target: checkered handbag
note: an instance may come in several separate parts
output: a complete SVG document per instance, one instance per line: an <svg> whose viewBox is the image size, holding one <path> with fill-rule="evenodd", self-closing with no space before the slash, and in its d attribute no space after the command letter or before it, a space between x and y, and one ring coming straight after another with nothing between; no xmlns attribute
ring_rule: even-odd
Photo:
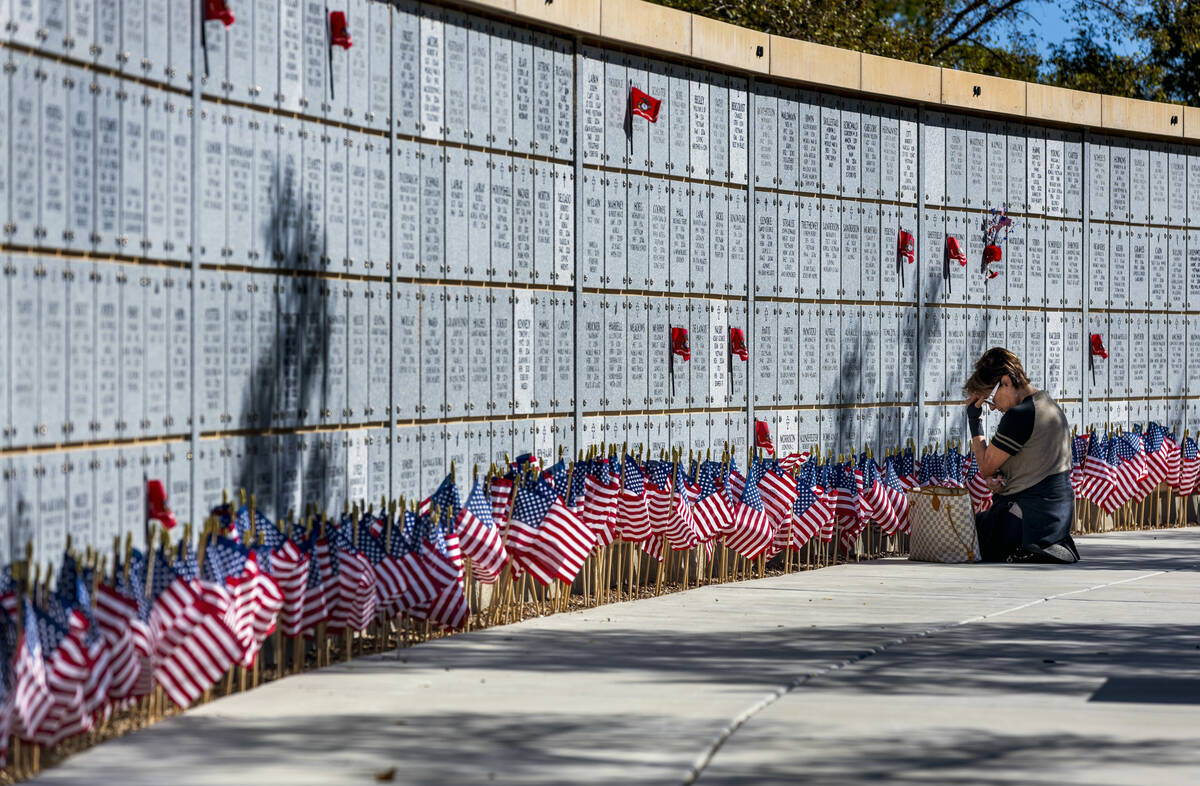
<svg viewBox="0 0 1200 786"><path fill-rule="evenodd" d="M980 560L980 551L971 502L967 490L930 487L908 492L911 527L910 546L910 560L949 563L975 562Z"/></svg>

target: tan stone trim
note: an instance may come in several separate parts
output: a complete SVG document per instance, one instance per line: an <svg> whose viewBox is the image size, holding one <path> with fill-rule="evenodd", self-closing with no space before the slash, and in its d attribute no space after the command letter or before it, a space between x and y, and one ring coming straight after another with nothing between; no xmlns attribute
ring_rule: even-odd
<svg viewBox="0 0 1200 786"><path fill-rule="evenodd" d="M638 0L453 0L456 5L503 13L612 44L698 61L725 69L760 74L809 86L961 109L1021 120L1026 119L1137 135L1200 140L1200 108L1108 96L918 64L772 35Z"/></svg>
<svg viewBox="0 0 1200 786"><path fill-rule="evenodd" d="M936 104L941 102L941 68L897 60L864 53L861 57L861 88L863 92L889 97Z"/></svg>
<svg viewBox="0 0 1200 786"><path fill-rule="evenodd" d="M692 16L685 12L663 6L649 4L638 0L603 0L600 11L600 35L605 38L620 40L639 47L669 54L692 53ZM522 0L531 3L539 3L545 0Z"/></svg>
<svg viewBox="0 0 1200 786"><path fill-rule="evenodd" d="M991 113L1022 117L1026 117L1026 83L1018 81L942 68L941 105Z"/></svg>
<svg viewBox="0 0 1200 786"><path fill-rule="evenodd" d="M772 76L819 85L857 91L861 88L861 54L847 50L771 35L771 57L770 72Z"/></svg>
<svg viewBox="0 0 1200 786"><path fill-rule="evenodd" d="M1105 129L1155 135L1183 137L1184 119L1181 105L1146 101L1103 95L1101 99L1101 124Z"/></svg>
<svg viewBox="0 0 1200 786"><path fill-rule="evenodd" d="M1026 83L1026 92L1027 118L1070 124L1099 127L1101 123L1101 95L1034 83Z"/></svg>
<svg viewBox="0 0 1200 786"><path fill-rule="evenodd" d="M725 67L758 73L769 73L771 60L771 41L774 37L766 34L708 18L692 15L692 57ZM636 0L625 0L631 4L646 5Z"/></svg>

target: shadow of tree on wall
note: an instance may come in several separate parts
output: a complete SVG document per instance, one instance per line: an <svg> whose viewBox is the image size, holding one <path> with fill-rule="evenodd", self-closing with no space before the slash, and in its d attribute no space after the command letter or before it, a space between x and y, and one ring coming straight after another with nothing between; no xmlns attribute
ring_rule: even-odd
<svg viewBox="0 0 1200 786"><path fill-rule="evenodd" d="M274 334L256 319L254 327L256 343L262 340L267 348L256 359L248 387L242 392L243 410L251 415L256 430L310 426L340 420L341 411L324 416L325 371L329 347L329 333L325 328L326 291L335 283L311 275L324 257L325 229L310 223L312 217L323 214L300 189L300 172L279 162L275 165L275 189L272 215L264 231L263 246L268 249L278 271L277 277L255 276L260 287L269 279L275 291ZM299 517L307 503L326 503L325 479L330 465L330 434L306 433L249 438L247 448L229 473L235 488L261 494L265 488L273 491L274 499L263 501L282 518L293 508Z"/></svg>
<svg viewBox="0 0 1200 786"><path fill-rule="evenodd" d="M932 347L939 342L942 348L943 375L948 374L950 367L949 346L946 339L944 322L940 332L935 330L932 320L922 319L918 327L918 335L919 361L917 370L919 391L924 389L920 380L927 370L926 365ZM943 287L943 279L923 275L923 303L940 303ZM924 390L924 400L938 400L942 398L941 391ZM923 433L919 435L919 443L929 443L926 435L930 433L927 425ZM943 441L950 439L950 429L948 425L943 435ZM917 405L923 408L926 401L920 400ZM953 383L947 376L946 383ZM951 384L946 385L953 389Z"/></svg>
<svg viewBox="0 0 1200 786"><path fill-rule="evenodd" d="M864 378L861 350L866 323L857 325L857 341L841 354L839 373L843 406L834 410L831 417L832 439L824 439L827 449L840 452L858 450L875 441L876 433L859 433L854 422L863 399L858 392ZM921 389L921 380L926 371L926 364L932 347L939 341L945 346L945 336L936 330L931 320L922 320L918 326L917 343L919 361L915 372L918 382L918 396ZM922 277L923 301L927 303L940 301L942 283L940 279ZM941 399L941 392L926 391L925 399ZM953 391L960 381L947 379L948 386ZM912 434L913 441L924 442L924 434ZM876 445L877 450L885 450L899 445ZM943 354L943 363L949 368L950 356ZM893 351L879 342L879 351ZM843 338L848 334L843 320ZM916 406L923 407L925 401L917 401ZM853 441L846 435L855 435Z"/></svg>
<svg viewBox="0 0 1200 786"><path fill-rule="evenodd" d="M840 452L858 450L865 442L862 435L856 433L854 422L860 397L858 393L862 377L862 360L859 343L855 343L849 351L842 354L839 372L842 403L850 405L835 410L833 419L837 437L831 444ZM860 338L863 329L861 322L856 329ZM842 337L846 336L845 322L843 321ZM852 440L848 435L853 435L858 439ZM855 440L859 444L850 444Z"/></svg>

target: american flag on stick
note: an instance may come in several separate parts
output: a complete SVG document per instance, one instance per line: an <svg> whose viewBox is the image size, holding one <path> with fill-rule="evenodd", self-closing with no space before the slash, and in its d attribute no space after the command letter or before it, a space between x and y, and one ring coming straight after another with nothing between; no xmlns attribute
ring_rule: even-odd
<svg viewBox="0 0 1200 786"><path fill-rule="evenodd" d="M768 520L760 494L757 481L748 480L743 489L739 503L735 511L732 531L725 536L725 546L749 561L755 559L770 547L773 541L774 533Z"/></svg>
<svg viewBox="0 0 1200 786"><path fill-rule="evenodd" d="M595 534L558 499L558 495L545 479L540 478L518 490L513 511L514 533L519 528L519 538L510 534L508 542L511 555L518 555L533 577L541 583L548 584L555 580L572 583L595 543Z"/></svg>
<svg viewBox="0 0 1200 786"><path fill-rule="evenodd" d="M1192 437L1185 435L1180 454L1179 471L1178 475L1179 479L1175 489L1177 495L1183 497L1190 496L1200 491L1200 447Z"/></svg>
<svg viewBox="0 0 1200 786"><path fill-rule="evenodd" d="M463 554L471 560L472 571L476 579L485 583L493 583L498 580L509 558L499 529L496 524L481 484L477 479L458 517L457 531Z"/></svg>
<svg viewBox="0 0 1200 786"><path fill-rule="evenodd" d="M717 482L720 471L720 464L709 461L701 466L697 477L699 493L692 508L693 519L698 539L704 543L711 542L717 535L726 531L732 526L733 512L725 497L718 489Z"/></svg>

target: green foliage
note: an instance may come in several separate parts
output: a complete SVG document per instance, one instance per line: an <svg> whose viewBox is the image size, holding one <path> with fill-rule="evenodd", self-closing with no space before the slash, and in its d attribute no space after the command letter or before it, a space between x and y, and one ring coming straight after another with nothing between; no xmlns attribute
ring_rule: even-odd
<svg viewBox="0 0 1200 786"><path fill-rule="evenodd" d="M1051 43L1048 57L1040 53L1031 8L1046 0L655 0L661 4L770 33L909 61L1085 90L1153 100L1200 103L1200 5L1181 0L1071 0L1064 11L1078 28L1071 39ZM1120 53L1113 44L1120 40L1132 40L1138 44L1135 54Z"/></svg>
<svg viewBox="0 0 1200 786"><path fill-rule="evenodd" d="M1053 47L1044 81L1062 87L1150 100L1165 100L1162 70L1147 60L1116 53L1110 44L1098 39L1087 30L1080 30L1073 39Z"/></svg>
<svg viewBox="0 0 1200 786"><path fill-rule="evenodd" d="M1150 8L1138 17L1138 35L1149 42L1149 62L1157 70L1160 81L1159 92L1168 99L1194 105L1200 104L1200 6L1177 0L1156 0L1148 4Z"/></svg>

